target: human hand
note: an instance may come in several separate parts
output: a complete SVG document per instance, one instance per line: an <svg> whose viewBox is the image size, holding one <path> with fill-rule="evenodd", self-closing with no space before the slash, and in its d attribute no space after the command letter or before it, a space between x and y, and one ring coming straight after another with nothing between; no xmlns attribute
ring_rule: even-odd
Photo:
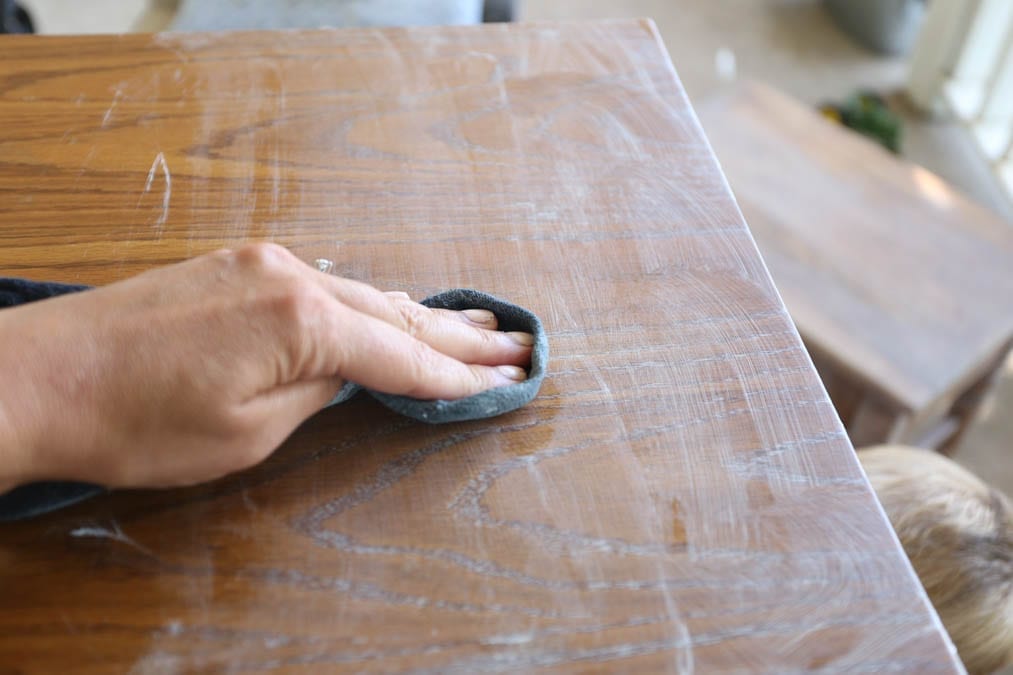
<svg viewBox="0 0 1013 675"><path fill-rule="evenodd" d="M171 486L203 482L256 464L269 455L301 422L328 403L346 379L378 391L427 399L455 399L522 380L531 355L531 335L496 331L496 318L486 310L449 311L425 308L402 293L383 293L365 284L320 273L278 245L254 244L235 251L221 251L148 272L108 286L0 311L0 490L29 481L47 479L81 480L111 486Z"/></svg>

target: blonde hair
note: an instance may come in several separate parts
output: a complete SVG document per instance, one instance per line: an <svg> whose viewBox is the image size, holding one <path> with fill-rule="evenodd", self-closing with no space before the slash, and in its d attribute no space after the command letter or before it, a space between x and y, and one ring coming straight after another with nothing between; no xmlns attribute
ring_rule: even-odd
<svg viewBox="0 0 1013 675"><path fill-rule="evenodd" d="M901 446L877 446L859 451L858 456L903 546L969 673L990 673L1004 665L1013 655L1013 508L1005 495L991 488L958 464L934 452Z"/></svg>

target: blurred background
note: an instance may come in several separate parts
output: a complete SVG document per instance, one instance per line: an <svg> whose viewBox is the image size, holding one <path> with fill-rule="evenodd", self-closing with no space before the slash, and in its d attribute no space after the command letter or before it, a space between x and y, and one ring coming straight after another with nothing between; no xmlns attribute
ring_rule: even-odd
<svg viewBox="0 0 1013 675"><path fill-rule="evenodd" d="M924 313L952 311L952 322L965 323L964 331L948 342L932 332L945 331L946 321L925 329L922 344L938 350L941 384L929 411L908 411L905 422L890 421L855 442L894 441L919 444L915 430L1008 494L1013 494L1013 363L1006 348L974 341L976 334L1002 335L1013 316L1013 263L1008 254L1009 235L996 235L997 227L1013 228L1013 3L1008 0L668 0L435 0L428 2L374 0L22 0L22 12L7 20L40 33L70 33L449 23L514 20L568 20L649 16L656 22L683 84L697 109L748 81L763 82L788 98L770 100L790 117L803 108L882 147L882 157L863 149L853 156L850 144L834 133L799 140L815 167L837 152L843 159L832 177L854 193L849 212L874 228L917 228L919 223L899 222L928 215L940 244L972 241L999 253L994 262L990 284L973 293L976 298L992 294L979 314L952 309L953 298L918 296L916 302L939 303ZM846 170L858 181L904 174L897 158L929 170L915 174L921 193L902 187L862 201L872 191L869 182L850 184ZM952 289L975 289L975 263L964 258L956 268L933 271L931 262L920 271L928 288L944 277ZM747 197L753 186L731 170L733 159L714 142L751 227L770 214L751 215ZM950 419L951 442L907 422L923 414ZM870 413L831 387L831 394L851 431L851 417ZM700 115L711 139L722 136L711 120L734 125L736 117ZM909 303L907 298L890 298L890 283L879 289L887 306ZM983 209L952 205L950 190ZM906 268L896 287L919 285ZM877 370L866 372L864 386L876 389ZM902 378L881 384L884 391L903 388ZM947 250L924 254L947 264ZM839 367L847 357L828 353L828 360ZM770 263L772 254L758 235L761 250ZM890 378L889 352L881 370ZM781 288L777 265L772 265L775 280ZM844 380L855 374L845 363ZM792 293L785 293L792 315Z"/></svg>

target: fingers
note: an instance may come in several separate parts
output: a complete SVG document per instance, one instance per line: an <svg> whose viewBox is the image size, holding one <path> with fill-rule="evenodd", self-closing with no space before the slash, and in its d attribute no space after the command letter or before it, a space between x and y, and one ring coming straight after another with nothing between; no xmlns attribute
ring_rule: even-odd
<svg viewBox="0 0 1013 675"><path fill-rule="evenodd" d="M389 323L427 344L442 353L464 362L485 365L506 365L527 366L530 362L533 337L529 334L521 332L502 332L484 327L472 317L485 319L485 325L495 326L495 316L484 310L466 310L470 314L445 310L434 310L410 301L397 300L393 302L396 313Z"/></svg>
<svg viewBox="0 0 1013 675"><path fill-rule="evenodd" d="M408 333L442 353L464 362L485 365L507 365L528 366L533 339L529 334L497 331L498 323L493 313L483 309L471 309L460 312L430 309L411 301L406 292L383 293L368 284L335 276L319 270L301 261L288 250L277 245L260 243L246 246L234 252L219 252L206 256L210 265L232 265L245 271L243 284L250 283L250 274L256 279L262 276L273 277L280 274L293 274L321 288L338 301L360 312L377 318Z"/></svg>
<svg viewBox="0 0 1013 675"><path fill-rule="evenodd" d="M494 315L487 310L475 309L459 312L431 309L412 301L402 292L383 293L367 284L320 273L306 266L305 273L310 275L341 303L359 312L381 320L429 345L440 353L466 363L485 365L504 365L527 366L530 362L533 339L530 334L519 332L502 332L496 330L498 324Z"/></svg>
<svg viewBox="0 0 1013 675"><path fill-rule="evenodd" d="M533 337L530 333L498 331L496 317L488 310L476 309L459 312L431 309L411 301L404 292L384 293L366 284L323 273L307 265L281 246L258 244L244 247L233 254L218 254L223 260L233 255L246 273L277 280L270 286L277 289L283 282L275 277L293 275L322 290L336 302L313 308L309 319L294 322L303 326L330 325L331 335L322 335L308 343L319 347L314 354L307 354L305 345L296 347L291 368L283 368L298 380L337 375L383 391L428 397L460 397L525 378L521 368L530 365ZM341 345L327 344L339 336ZM314 306L300 301L295 306ZM499 372L495 366L508 366ZM371 344L370 336L379 341Z"/></svg>
<svg viewBox="0 0 1013 675"><path fill-rule="evenodd" d="M498 320L494 313L488 310L475 308L462 310L452 310L437 308L430 308L430 310L444 320L462 323L471 326L488 330L498 330ZM388 291L383 294L395 302L402 301L413 302L407 293L399 291Z"/></svg>
<svg viewBox="0 0 1013 675"><path fill-rule="evenodd" d="M454 399L469 396L491 388L512 384L525 379L526 373L515 364L491 365L465 363L438 350L389 323L337 303L314 340L318 372L313 375L336 375L378 391L424 399Z"/></svg>
<svg viewBox="0 0 1013 675"><path fill-rule="evenodd" d="M489 330L497 330L498 326L498 319L491 311L483 309L467 309L459 311L455 310L437 309L430 309L436 314L444 320L452 321L462 323L478 328Z"/></svg>
<svg viewBox="0 0 1013 675"><path fill-rule="evenodd" d="M498 330L498 320L494 313L488 310L476 308L461 310L452 310L436 308L429 308L431 312L435 314L442 320L460 323L474 327L489 330ZM403 302L413 302L407 293L399 291L388 291L383 294L394 303Z"/></svg>

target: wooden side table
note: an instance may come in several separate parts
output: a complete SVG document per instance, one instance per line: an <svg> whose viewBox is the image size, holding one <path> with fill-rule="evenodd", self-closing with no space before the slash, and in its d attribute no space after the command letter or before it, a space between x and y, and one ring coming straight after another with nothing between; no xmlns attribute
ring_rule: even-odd
<svg viewBox="0 0 1013 675"><path fill-rule="evenodd" d="M250 471L189 490L118 492L47 517L0 528L0 663L22 672L301 671L519 672L580 671L692 672L836 670L958 672L953 651L879 508L735 204L653 26L645 21L460 28L23 39L0 42L0 190L0 267L6 275L101 284L224 246L267 238L285 245L305 260L332 259L340 273L419 296L451 287L478 287L534 310L546 324L553 354L540 396L528 407L495 419L440 426L418 425L363 398L320 413L303 425L268 461Z"/></svg>
<svg viewBox="0 0 1013 675"><path fill-rule="evenodd" d="M902 442L950 450L959 439L1013 344L1013 226L965 199L932 173L896 158L855 133L824 120L818 114L765 86L751 83L701 106L701 118L763 255L855 445Z"/></svg>

